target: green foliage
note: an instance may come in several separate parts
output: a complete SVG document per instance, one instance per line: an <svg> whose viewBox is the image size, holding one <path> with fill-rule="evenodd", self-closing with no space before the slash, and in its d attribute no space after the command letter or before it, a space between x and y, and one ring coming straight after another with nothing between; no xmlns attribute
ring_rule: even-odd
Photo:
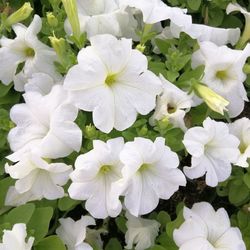
<svg viewBox="0 0 250 250"><path fill-rule="evenodd" d="M47 235L49 228L50 222L52 218L53 214L53 208L49 207L42 207L40 208L36 208L33 213L27 225L28 230L35 232L31 235L35 237L35 244L40 241Z"/></svg>
<svg viewBox="0 0 250 250"><path fill-rule="evenodd" d="M244 169L237 167L236 166L233 170L231 177L226 181L220 184L217 188L217 194L220 196L228 196L229 201L236 206L240 206L244 204L250 200L250 183L249 172L245 172Z"/></svg>
<svg viewBox="0 0 250 250"><path fill-rule="evenodd" d="M5 178L1 180L0 181L0 191L1 189L0 196L0 208L1 210L4 206L6 195L8 190L10 186L12 186L15 182L12 178L8 177L6 178Z"/></svg>
<svg viewBox="0 0 250 250"><path fill-rule="evenodd" d="M107 244L105 248L105 250L122 250L122 247L119 241L117 241L119 240L115 238L111 238Z"/></svg>
<svg viewBox="0 0 250 250"><path fill-rule="evenodd" d="M80 201L72 200L72 199L68 197L64 197L58 200L58 208L62 211L67 211L71 210L77 205L81 202Z"/></svg>
<svg viewBox="0 0 250 250"><path fill-rule="evenodd" d="M64 244L58 236L53 235L48 237L47 237L40 241L34 248L34 250L66 250L66 248Z"/></svg>
<svg viewBox="0 0 250 250"><path fill-rule="evenodd" d="M245 210L239 210L237 214L234 214L231 218L232 226L238 227L240 230L242 234L243 239L246 245L246 249L250 249L250 236L249 238L250 232L250 214L249 210L250 204L249 204L245 206Z"/></svg>

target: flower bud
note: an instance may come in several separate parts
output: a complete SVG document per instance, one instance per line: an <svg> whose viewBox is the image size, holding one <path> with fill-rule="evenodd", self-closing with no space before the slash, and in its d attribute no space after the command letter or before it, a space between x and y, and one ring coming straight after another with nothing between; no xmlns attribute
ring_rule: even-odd
<svg viewBox="0 0 250 250"><path fill-rule="evenodd" d="M80 29L80 25L77 8L76 1L77 0L62 0L63 5L70 23L73 33L74 36L78 39L80 39L81 33Z"/></svg>
<svg viewBox="0 0 250 250"><path fill-rule="evenodd" d="M58 19L54 16L52 12L47 12L47 16L46 14L48 23L51 27L56 27L58 24Z"/></svg>
<svg viewBox="0 0 250 250"><path fill-rule="evenodd" d="M33 10L30 3L29 2L25 2L23 6L8 17L5 22L5 26L9 27L24 20L28 18Z"/></svg>
<svg viewBox="0 0 250 250"><path fill-rule="evenodd" d="M63 57L66 50L66 46L65 39L63 38L58 38L54 36L49 36L50 41L52 46L56 52L60 60L63 60Z"/></svg>
<svg viewBox="0 0 250 250"><path fill-rule="evenodd" d="M84 130L84 134L86 138L92 139L96 137L98 132L97 132L96 128L92 125L86 125Z"/></svg>
<svg viewBox="0 0 250 250"><path fill-rule="evenodd" d="M223 115L224 114L224 110L228 110L226 108L229 104L229 102L221 96L216 93L212 90L206 86L201 84L195 84L194 87L195 90L197 95L201 97L208 106L210 109Z"/></svg>

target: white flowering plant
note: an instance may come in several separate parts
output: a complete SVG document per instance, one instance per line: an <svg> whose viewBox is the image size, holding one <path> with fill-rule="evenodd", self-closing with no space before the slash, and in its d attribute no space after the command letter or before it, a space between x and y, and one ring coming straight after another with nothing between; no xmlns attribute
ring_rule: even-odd
<svg viewBox="0 0 250 250"><path fill-rule="evenodd" d="M29 0L1 0L0 8L0 250L175 250L250 250L250 13L250 2L242 0Z"/></svg>

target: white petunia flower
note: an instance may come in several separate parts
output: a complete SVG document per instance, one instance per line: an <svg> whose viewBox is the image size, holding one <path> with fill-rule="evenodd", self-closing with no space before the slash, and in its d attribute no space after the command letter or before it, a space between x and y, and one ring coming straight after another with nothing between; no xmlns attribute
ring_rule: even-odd
<svg viewBox="0 0 250 250"><path fill-rule="evenodd" d="M15 186L10 186L8 190L5 198L5 202L4 205L7 206L11 206L16 207L25 204L30 201L39 200L40 198L40 196L37 196L32 193L32 190L26 191L28 192L20 193L16 190Z"/></svg>
<svg viewBox="0 0 250 250"><path fill-rule="evenodd" d="M157 207L160 198L163 199L169 199L179 188L179 186L186 186L186 180L184 174L178 169L179 161L177 154L170 150L169 146L165 146L165 139L161 137L156 138L155 142L145 138L138 137L132 142L127 142L120 154L120 159L124 166L122 170L122 179L116 182L112 186L112 192L114 199L112 204L114 209L121 206L120 201L116 197L123 194L125 197L124 202L125 206L130 213L135 216L146 214L150 212Z"/></svg>
<svg viewBox="0 0 250 250"><path fill-rule="evenodd" d="M184 32L194 39L197 39L199 42L208 41L212 42L219 46L225 45L229 43L233 45L235 45L239 39L240 35L240 29L238 28L227 28L229 29L213 27L205 25L192 23L190 26L179 26L172 22L171 21L170 26L171 27L166 27L159 36L159 38L164 39L179 38L181 32Z"/></svg>
<svg viewBox="0 0 250 250"><path fill-rule="evenodd" d="M160 223L159 223L155 220L146 219L138 217L136 217L126 212L127 222L126 221L127 230L125 235L126 249L144 250L154 245L155 241L155 239L157 236L159 232ZM134 249L133 245L136 245Z"/></svg>
<svg viewBox="0 0 250 250"><path fill-rule="evenodd" d="M169 120L169 121L174 127L178 127L182 129L182 130L186 130L186 128L184 120L185 114L190 110L192 103L191 97L187 93L183 91L167 80L161 75L160 74L160 78L162 82L163 88L163 93L157 97L157 99L155 111L153 115L150 119L150 124L153 125L155 124L155 120L161 120L165 118Z"/></svg>
<svg viewBox="0 0 250 250"><path fill-rule="evenodd" d="M244 47L244 46L248 40L249 42L250 36L250 12L248 12L245 8L241 7L238 3L229 3L226 9L226 13L228 14L235 11L237 12L241 12L244 15L245 19L245 27L242 35L237 45L240 47Z"/></svg>
<svg viewBox="0 0 250 250"><path fill-rule="evenodd" d="M57 82L51 77L47 74L43 73L35 73L33 74L32 74L31 78L28 79L26 84L24 86L25 92L33 91L36 92L40 93L41 95L45 95L49 94L52 89L54 85L58 84L62 85L62 81L57 81Z"/></svg>
<svg viewBox="0 0 250 250"><path fill-rule="evenodd" d="M102 131L108 133L114 128L121 131L131 126L135 121L138 113L145 115L155 108L156 97L161 91L161 83L157 76L147 69L148 65L147 58L137 50L132 49L132 40L122 38L121 41L110 35L99 35L90 38L91 45L80 51L78 55L78 65L73 66L69 71L65 78L64 85L66 89L71 91L72 100L78 108L87 111L93 111L93 121L96 127Z"/></svg>
<svg viewBox="0 0 250 250"><path fill-rule="evenodd" d="M70 218L63 218L59 219L59 221L61 225L56 229L56 233L66 245L68 250L92 250L92 247L88 244L82 241L84 241L86 237L86 232L87 226L94 225L95 225L95 221L92 217L88 216L82 216L80 220L76 221Z"/></svg>
<svg viewBox="0 0 250 250"><path fill-rule="evenodd" d="M192 155L191 163L191 167L184 167L184 173L191 179L197 178L202 176L206 173L206 184L210 186L214 187L220 182L224 181L230 176L232 167L231 168L231 163L235 163L239 155L238 147L240 143L238 139L233 135L230 134L227 124L221 122L217 122L208 118L203 122L203 127L195 127L188 129L184 136L183 144L184 144L188 153Z"/></svg>
<svg viewBox="0 0 250 250"><path fill-rule="evenodd" d="M186 10L175 7L171 7L166 5L162 0L152 0L148 1L140 0L119 0L120 6L126 6L133 7L141 11L143 16L143 19L144 23L149 24L154 24L164 20L169 19L176 24L182 26L187 26L191 24L192 23L192 19L190 15L186 15Z"/></svg>
<svg viewBox="0 0 250 250"><path fill-rule="evenodd" d="M72 166L67 165L63 163L49 163L43 159L36 155L32 154L26 154L21 158L19 162L14 165L10 165L6 162L5 168L5 172L9 174L13 179L17 179L15 186L16 191L21 194L29 192L37 199L45 198L51 200L62 198L64 195L64 190L62 186L66 184L69 179L69 175L72 171Z"/></svg>
<svg viewBox="0 0 250 250"><path fill-rule="evenodd" d="M34 242L34 237L29 237L26 242L27 233L26 229L26 225L23 223L17 223L16 225L15 223L12 229L13 230L3 230L3 234L2 243L0 243L0 250L31 250Z"/></svg>
<svg viewBox="0 0 250 250"><path fill-rule="evenodd" d="M35 15L33 20L29 27L19 24L13 25L13 29L16 34L16 39L9 39L3 36L0 40L0 46L1 44L0 53L1 62L0 67L0 80L6 85L10 84L14 79L15 87L16 91L23 91L24 89L22 78L28 78L34 73L45 73L49 75L56 80L60 80L60 75L56 71L53 62L57 60L56 54L51 48L44 44L39 41L37 37L38 32L41 30L42 24L41 18L37 15ZM24 62L24 66L22 70L18 75L20 77L15 78L17 68L19 64Z"/></svg>
<svg viewBox="0 0 250 250"><path fill-rule="evenodd" d="M234 123L229 124L229 129L230 133L236 136L240 141L239 149L240 151L240 155L236 163L234 164L245 168L249 167L249 163L247 162L250 157L250 121L248 118L244 117L245 118L242 118L233 122Z"/></svg>
<svg viewBox="0 0 250 250"><path fill-rule="evenodd" d="M240 12L243 14L246 20L246 23L250 21L250 12L249 12L244 8L238 4L236 3L229 3L226 10L227 14L231 14L230 13L235 11Z"/></svg>
<svg viewBox="0 0 250 250"><path fill-rule="evenodd" d="M80 25L81 32L86 32L88 38L100 34L110 34L119 37L126 37L130 38L135 37L135 32L137 25L137 23L132 14L129 10L125 10L125 7L121 8L116 0L77 0L78 14ZM68 20L66 20L64 27L67 34L71 34L72 30Z"/></svg>
<svg viewBox="0 0 250 250"><path fill-rule="evenodd" d="M11 110L10 113L11 120L17 125L15 128L11 129L8 136L8 139L11 149L15 152L7 157L14 162L19 160L24 153L28 151L32 151L41 156L41 157L53 159L67 156L74 151L79 151L81 146L82 134L80 129L73 121L76 119L78 112L77 108L67 101L68 96L66 91L62 89L62 86L56 84L48 95L42 96L40 93L31 91L24 94L25 103L14 105Z"/></svg>
<svg viewBox="0 0 250 250"><path fill-rule="evenodd" d="M229 105L227 106L230 117L236 117L243 111L244 107L244 101L248 101L245 89L243 83L246 78L246 74L244 74L242 70L246 60L250 55L250 44L247 45L244 50L234 50L224 46L219 47L214 44L210 42L200 42L200 49L195 52L192 57L192 67L195 68L200 65L205 65L204 75L201 82L205 83L209 87L228 101L229 101Z"/></svg>
<svg viewBox="0 0 250 250"><path fill-rule="evenodd" d="M199 250L239 250L246 250L245 244L242 239L241 233L239 229L235 227L231 227L229 218L227 213L225 209L221 208L216 211L214 209L209 203L205 202L201 202L193 205L192 209L184 207L183 215L185 220L179 229L175 229L173 233L173 237L175 242L179 248L179 250L188 250L192 249Z"/></svg>
<svg viewBox="0 0 250 250"><path fill-rule="evenodd" d="M124 145L123 138L119 138L111 139L106 142L98 140L93 140L93 149L87 153L79 156L78 157L75 163L75 170L70 176L73 182L70 186L68 191L71 198L79 200L86 200L85 207L93 217L103 219L109 216L116 217L120 213L121 209L112 210L113 197L111 193L111 185L113 183L121 178L121 171L122 165L119 159L119 154Z"/></svg>

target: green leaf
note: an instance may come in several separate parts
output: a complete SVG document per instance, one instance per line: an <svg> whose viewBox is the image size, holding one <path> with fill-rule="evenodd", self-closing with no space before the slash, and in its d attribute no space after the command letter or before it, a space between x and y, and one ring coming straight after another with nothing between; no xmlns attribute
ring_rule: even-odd
<svg viewBox="0 0 250 250"><path fill-rule="evenodd" d="M171 221L171 217L170 216L167 212L163 211L160 211L157 216L157 221L161 223L161 225L165 227L167 223Z"/></svg>
<svg viewBox="0 0 250 250"><path fill-rule="evenodd" d="M200 8L201 2L201 0L187 0L188 7L192 10L196 11Z"/></svg>
<svg viewBox="0 0 250 250"><path fill-rule="evenodd" d="M122 250L122 247L119 241L117 241L119 240L115 238L111 238L107 244L105 248L105 250Z"/></svg>
<svg viewBox="0 0 250 250"><path fill-rule="evenodd" d="M229 196L228 196L230 203L231 203L237 206L241 205L248 200L250 195L250 191L248 187L241 181L237 182L235 181L233 181L229 183Z"/></svg>
<svg viewBox="0 0 250 250"><path fill-rule="evenodd" d="M127 230L126 221L127 220L123 217L120 216L116 218L115 221L118 228L121 232L125 234Z"/></svg>
<svg viewBox="0 0 250 250"><path fill-rule="evenodd" d="M8 94L8 95L1 97L0 98L0 105L7 104L15 104L19 102L21 94L20 96L20 93L10 91Z"/></svg>
<svg viewBox="0 0 250 250"><path fill-rule="evenodd" d="M16 224L17 223L23 223L27 224L30 220L35 210L35 205L31 203L27 203L29 204L22 205L18 207L12 209L8 214L4 216L4 222L9 223L12 225Z"/></svg>
<svg viewBox="0 0 250 250"><path fill-rule="evenodd" d="M171 40L164 40L156 38L155 41L155 43L158 48L162 54L168 54L169 47L170 49L171 47L173 43L173 41L171 44Z"/></svg>
<svg viewBox="0 0 250 250"><path fill-rule="evenodd" d="M82 202L80 201L78 201L74 200L69 197L64 197L60 199L59 198L58 204L58 208L62 211L67 211L72 209L77 205Z"/></svg>
<svg viewBox="0 0 250 250"><path fill-rule="evenodd" d="M156 245L152 247L147 250L165 250L167 249L163 247L159 245ZM169 250L169 247L168 249ZM170 250L171 250L171 249L170 248Z"/></svg>
<svg viewBox="0 0 250 250"><path fill-rule="evenodd" d="M14 84L10 84L8 85L7 86L1 83L0 84L0 97L3 97L8 94L9 91L13 85Z"/></svg>
<svg viewBox="0 0 250 250"><path fill-rule="evenodd" d="M34 248L34 250L66 250L66 248L64 244L60 238L57 236L54 235L47 237L40 241Z"/></svg>
<svg viewBox="0 0 250 250"><path fill-rule="evenodd" d="M1 189L0 196L0 208L4 207L5 200L7 192L10 186L14 185L15 181L15 180L9 177L5 178L0 181L0 191Z"/></svg>
<svg viewBox="0 0 250 250"><path fill-rule="evenodd" d="M237 214L237 218L238 224L241 229L246 228L248 225L248 218L247 213L246 215L243 211L239 211Z"/></svg>
<svg viewBox="0 0 250 250"><path fill-rule="evenodd" d="M184 146L182 142L184 134L182 130L178 128L174 128L170 130L165 134L166 143L173 151L177 152L182 150L183 148L184 150Z"/></svg>
<svg viewBox="0 0 250 250"><path fill-rule="evenodd" d="M53 208L51 207L44 207L42 208L36 208L27 226L28 230L34 230L34 234L33 235L35 238L35 243L39 242L41 239L45 237L48 232L50 221L53 215Z"/></svg>
<svg viewBox="0 0 250 250"><path fill-rule="evenodd" d="M213 8L215 9L210 9L209 13L209 17L208 24L209 26L213 26L217 27L221 25L223 21L224 17L224 11L218 8Z"/></svg>
<svg viewBox="0 0 250 250"><path fill-rule="evenodd" d="M178 248L172 238L169 237L166 233L167 232L164 232L158 237L157 242L157 243L164 247L167 250L178 250Z"/></svg>
<svg viewBox="0 0 250 250"><path fill-rule="evenodd" d="M250 172L248 172L244 175L243 180L245 184L246 184L249 189L250 189Z"/></svg>
<svg viewBox="0 0 250 250"><path fill-rule="evenodd" d="M8 111L4 109L0 109L0 129L5 131L9 131L10 127L9 113Z"/></svg>
<svg viewBox="0 0 250 250"><path fill-rule="evenodd" d="M178 80L178 83L184 81L188 81L192 79L193 78L197 80L200 80L202 77L204 73L204 69L205 69L204 65L203 65L196 67L194 70L186 71L182 74Z"/></svg>
<svg viewBox="0 0 250 250"><path fill-rule="evenodd" d="M173 233L174 229L176 229L180 227L180 226L184 221L183 214L183 210L182 210L180 211L179 212L177 218L173 221L168 223L166 226L166 232L168 236L168 237L172 239L173 237Z"/></svg>
<svg viewBox="0 0 250 250"><path fill-rule="evenodd" d="M197 106L191 109L192 110L188 113L187 118L192 125L193 126L197 125L201 125L207 116L208 115L207 111L208 109L206 104L204 103L202 104Z"/></svg>

